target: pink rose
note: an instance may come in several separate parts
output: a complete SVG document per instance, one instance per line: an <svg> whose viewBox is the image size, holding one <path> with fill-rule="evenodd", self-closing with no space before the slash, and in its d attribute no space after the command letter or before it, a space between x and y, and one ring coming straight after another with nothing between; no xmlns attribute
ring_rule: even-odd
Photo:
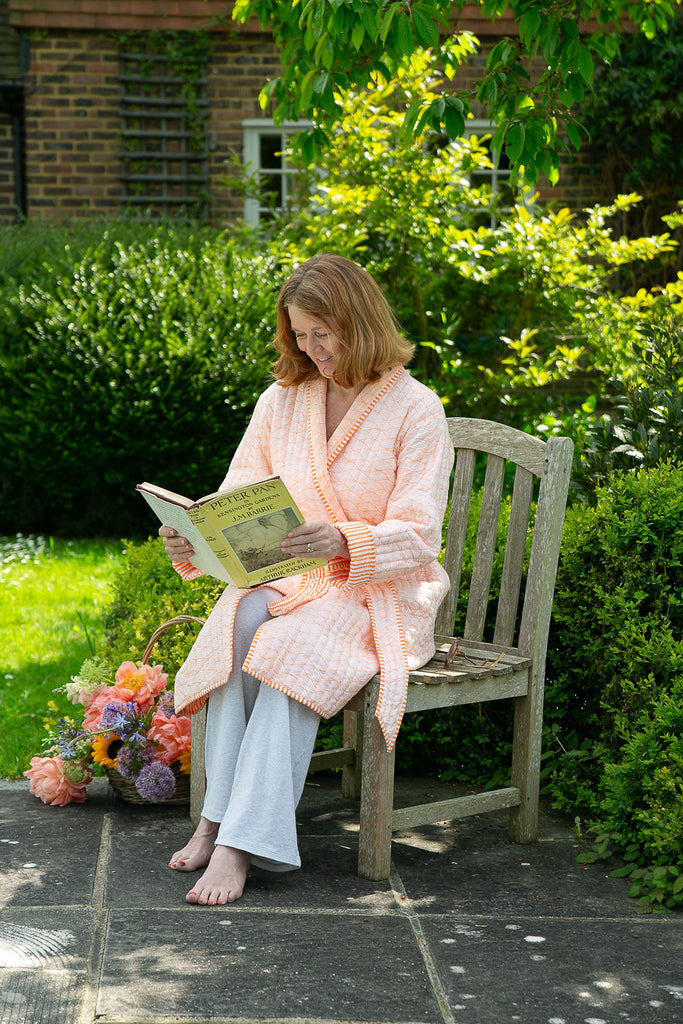
<svg viewBox="0 0 683 1024"><path fill-rule="evenodd" d="M156 711L152 717L151 725L148 734L150 739L154 741L160 746L161 750L156 754L155 759L168 766L190 748L191 740L191 719L187 716L177 716L173 715L169 718L162 713Z"/></svg>
<svg viewBox="0 0 683 1024"><path fill-rule="evenodd" d="M124 662L116 672L115 685L110 692L110 700L135 701L140 708L143 714L149 710L158 694L166 687L168 676L163 672L161 664L153 667L145 663L139 667L132 662Z"/></svg>
<svg viewBox="0 0 683 1024"><path fill-rule="evenodd" d="M35 756L30 760L31 768L23 774L30 779L30 791L45 803L55 806L63 806L71 802L83 802L87 799L86 782L76 783L72 782L66 777L64 762L60 757L43 757Z"/></svg>
<svg viewBox="0 0 683 1024"><path fill-rule="evenodd" d="M109 687L96 694L88 705L84 713L83 720L83 729L89 732L96 731L100 725L100 721L104 708L113 700L117 699L114 691L114 687Z"/></svg>

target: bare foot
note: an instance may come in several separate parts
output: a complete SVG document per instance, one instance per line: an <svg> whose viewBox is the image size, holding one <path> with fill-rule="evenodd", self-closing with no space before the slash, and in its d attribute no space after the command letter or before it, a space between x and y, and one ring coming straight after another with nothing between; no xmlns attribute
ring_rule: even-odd
<svg viewBox="0 0 683 1024"><path fill-rule="evenodd" d="M220 905L233 902L241 897L250 865L251 855L247 852L216 844L207 869L186 897L187 902L202 905Z"/></svg>
<svg viewBox="0 0 683 1024"><path fill-rule="evenodd" d="M173 870L186 871L194 871L208 866L215 847L215 841L218 831L219 825L202 817L194 834L188 842L185 847L173 854L168 864Z"/></svg>

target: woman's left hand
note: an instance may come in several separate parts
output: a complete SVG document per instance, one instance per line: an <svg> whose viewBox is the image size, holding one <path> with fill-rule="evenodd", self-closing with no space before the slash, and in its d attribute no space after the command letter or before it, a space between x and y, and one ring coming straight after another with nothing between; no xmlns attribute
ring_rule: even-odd
<svg viewBox="0 0 683 1024"><path fill-rule="evenodd" d="M328 522L324 521L312 521L304 523L290 531L287 538L282 543L281 548L283 552L299 557L311 556L317 558L332 559L337 558L350 559L350 554L346 540L343 534Z"/></svg>

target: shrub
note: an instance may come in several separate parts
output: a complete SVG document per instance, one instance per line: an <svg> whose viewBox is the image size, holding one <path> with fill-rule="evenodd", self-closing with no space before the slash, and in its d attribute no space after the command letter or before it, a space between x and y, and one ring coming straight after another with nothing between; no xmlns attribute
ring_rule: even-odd
<svg viewBox="0 0 683 1024"><path fill-rule="evenodd" d="M206 619L225 585L209 576L192 581L183 581L173 568L158 537L140 543L127 541L125 545L126 561L113 582L113 598L105 616L106 649L101 653L114 670L124 660L139 661L152 634L161 624L178 615L191 615ZM165 631L156 643L150 659L154 664L160 662L172 678L188 654L197 631L195 625L179 625Z"/></svg>
<svg viewBox="0 0 683 1024"><path fill-rule="evenodd" d="M590 429L583 440L581 456L574 479L588 492L615 470L625 468L652 467L665 460L683 465L683 330L670 315L641 328L622 378L613 381L614 397L612 410Z"/></svg>
<svg viewBox="0 0 683 1024"><path fill-rule="evenodd" d="M633 883L645 906L672 906L682 888L671 868L680 856L682 767L679 707L683 689L683 468L664 464L651 469L616 475L597 490L595 507L576 506L567 512L550 639L547 672L545 773L547 789L557 807L586 819L603 844L594 857L614 851L628 856L628 870L641 872Z"/></svg>
<svg viewBox="0 0 683 1024"><path fill-rule="evenodd" d="M165 228L129 246L108 237L55 283L19 289L9 304L9 316L0 330L0 431L4 439L0 477L0 532L49 532L83 536L140 534L149 527L149 515L134 491L135 484L149 478L195 498L219 485L255 400L267 382L275 302L281 271L274 255L246 255L233 238L189 232L180 237Z"/></svg>
<svg viewBox="0 0 683 1024"><path fill-rule="evenodd" d="M619 272L626 281L631 267L660 267L678 244L667 234L629 239L618 236L618 220L640 203L639 195L620 195L611 203L574 214L565 208L539 209L529 197L493 195L487 186L473 187L482 170L491 166L485 138L466 138L450 144L438 137L422 137L405 144L400 131L404 111L420 96L437 96L443 85L428 54L417 50L389 84L380 81L362 91L339 95L344 117L319 161L320 175L313 180L310 199L279 232L285 246L308 256L321 248L334 248L363 264L382 284L409 337L418 344L414 367L418 376L441 395L450 411L502 420L523 428L563 431L562 418L574 429L589 420L610 376L619 376L641 322L649 315L655 297L649 291L627 296L614 282ZM592 396L594 405L581 408Z"/></svg>

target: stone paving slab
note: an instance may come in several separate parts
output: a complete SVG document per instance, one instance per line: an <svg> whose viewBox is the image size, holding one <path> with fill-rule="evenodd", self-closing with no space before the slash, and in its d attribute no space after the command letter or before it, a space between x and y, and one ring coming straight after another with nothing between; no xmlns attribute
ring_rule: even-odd
<svg viewBox="0 0 683 1024"><path fill-rule="evenodd" d="M455 823L440 827L432 826L396 836L392 851L395 865L411 898L419 904L421 912L430 913L548 916L589 917L636 916L635 902L626 897L627 886L623 879L610 878L609 869L599 864L585 865L575 862L581 846L569 831L564 837L546 831L537 843L522 846L509 842L504 813L487 815L489 821L469 819L467 831Z"/></svg>
<svg viewBox="0 0 683 1024"><path fill-rule="evenodd" d="M22 783L9 788L6 784L0 791L0 905L63 905L84 902L89 904L99 853L102 822L105 809L111 806L104 789L102 798L89 803L58 808L44 805L30 794Z"/></svg>
<svg viewBox="0 0 683 1024"><path fill-rule="evenodd" d="M453 921L430 917L421 921L457 1024L521 1021L525 1024L680 1024L683 1019L683 930L676 919L659 917L636 921L544 919L488 919L464 917Z"/></svg>
<svg viewBox="0 0 683 1024"><path fill-rule="evenodd" d="M318 826L310 836L304 820L301 824L300 848L305 870L279 874L252 869L241 907L279 909L300 906L318 909L355 909L385 913L396 909L389 882L372 882L358 877L356 872L357 852L357 829L348 833L336 826L328 826L327 834ZM112 812L109 864L105 902L112 907L137 907L182 906L186 894L199 874L170 871L167 865L171 854L183 844L192 832L186 810L159 807L160 814L152 815L147 807L119 805ZM141 863L146 865L144 875L138 870Z"/></svg>
<svg viewBox="0 0 683 1024"><path fill-rule="evenodd" d="M42 907L39 911L33 908L15 907L0 910L0 1021L4 1024L70 1024L79 1020L94 925L94 914L88 909Z"/></svg>
<svg viewBox="0 0 683 1024"><path fill-rule="evenodd" d="M288 912L260 913L224 909L218 912L152 911L112 911L110 916L98 1010L107 1020L169 1017L190 1006L207 1020L226 1017L268 1017L439 1022L442 1018L409 922L406 918Z"/></svg>

